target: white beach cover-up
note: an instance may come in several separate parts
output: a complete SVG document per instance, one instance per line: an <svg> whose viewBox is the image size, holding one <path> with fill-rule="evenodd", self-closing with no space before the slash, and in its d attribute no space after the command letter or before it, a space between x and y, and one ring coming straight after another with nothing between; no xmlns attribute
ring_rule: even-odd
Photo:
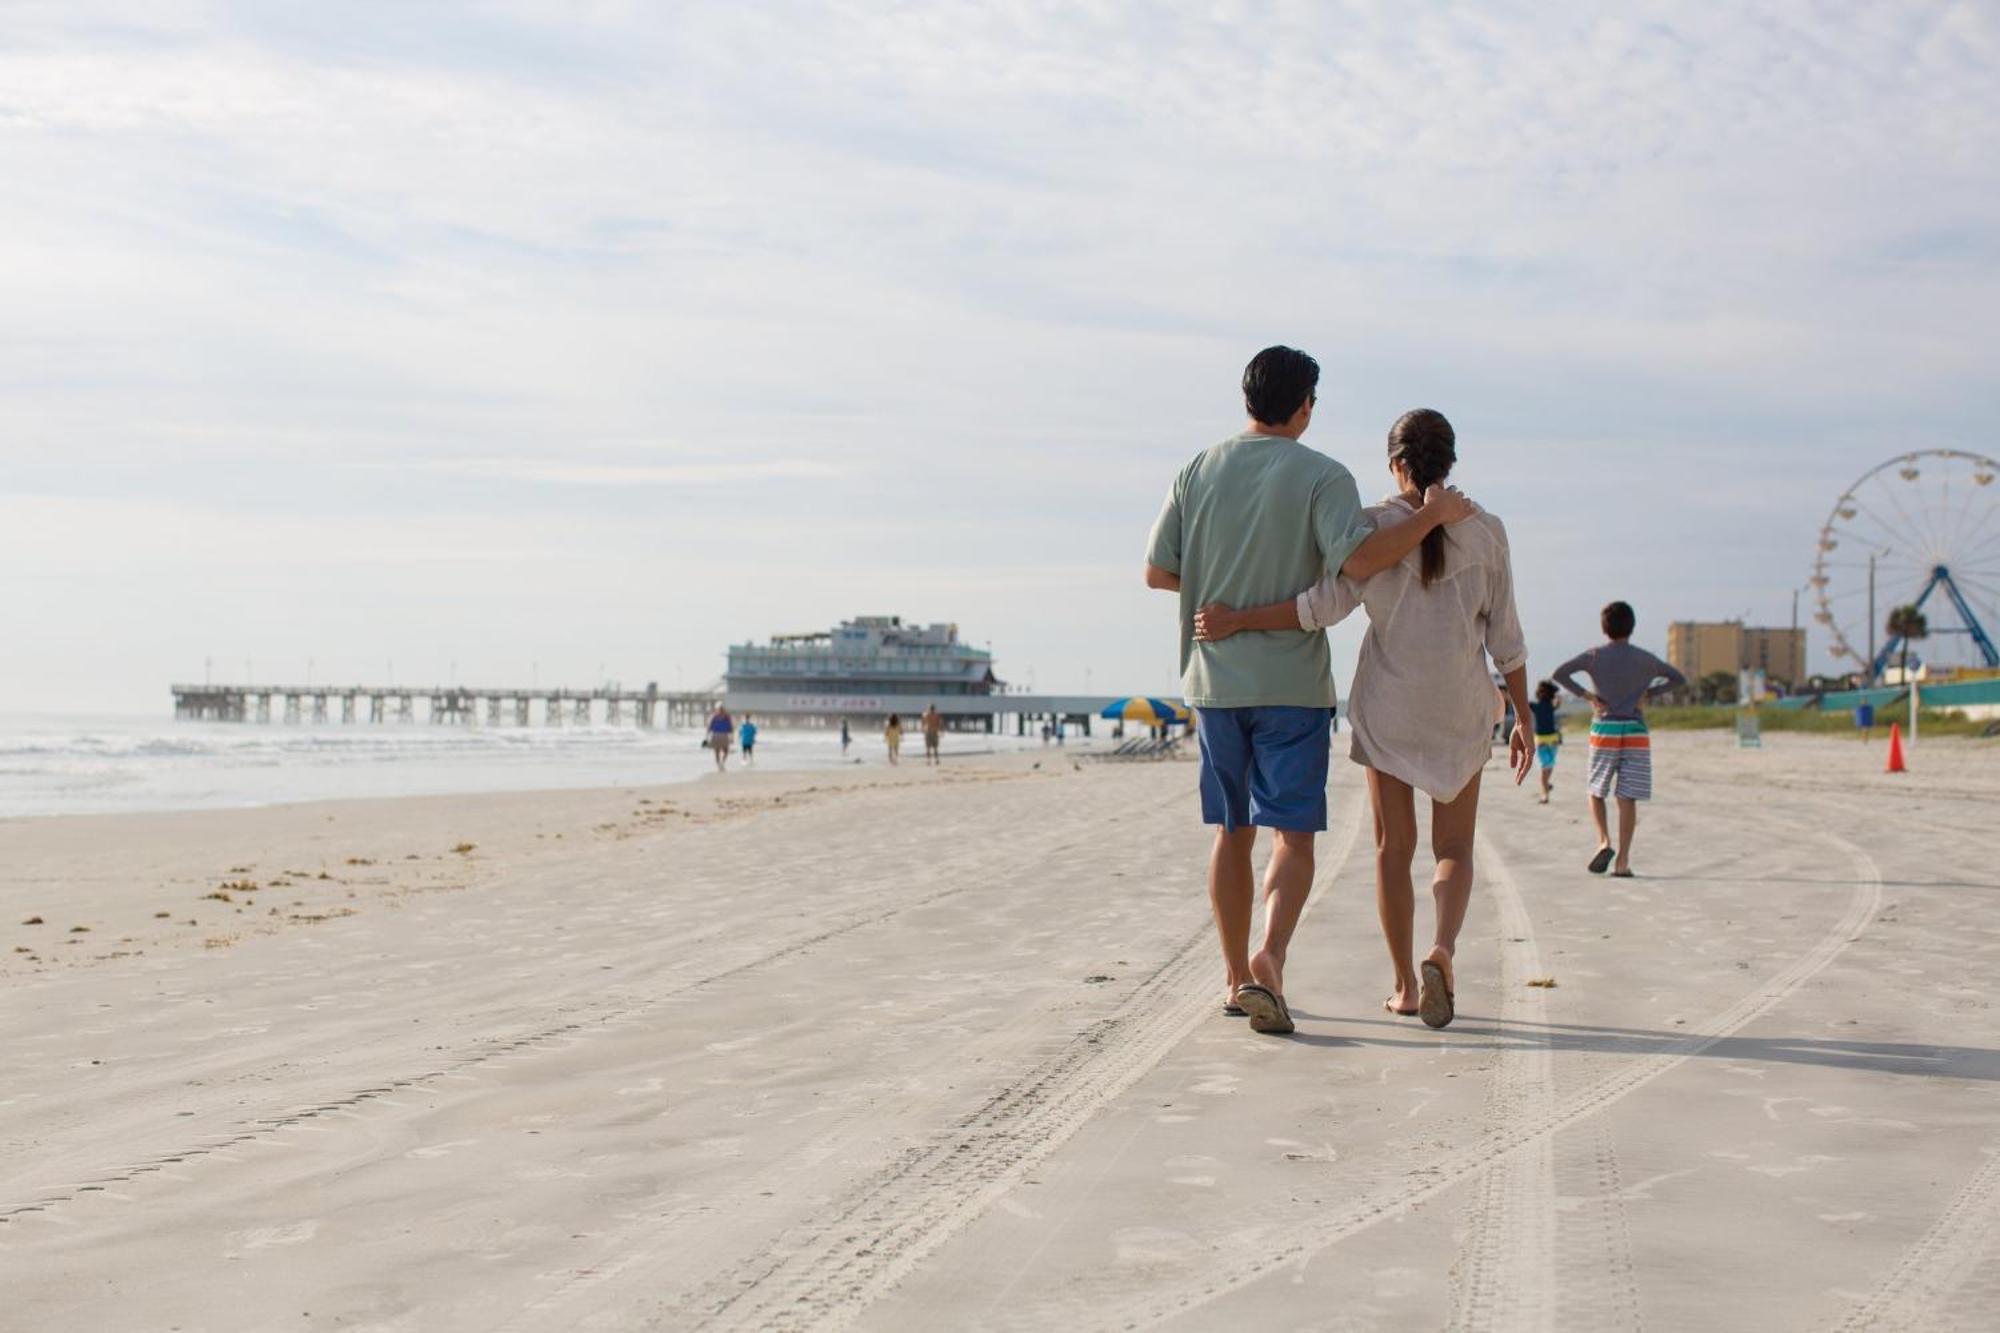
<svg viewBox="0 0 2000 1333"><path fill-rule="evenodd" d="M1296 599L1301 628L1314 632L1341 622L1360 605L1370 619L1347 703L1353 761L1389 774L1443 802L1454 800L1491 757L1491 732L1505 707L1485 665L1488 657L1501 675L1526 664L1527 652L1516 606L1507 537L1499 519L1483 511L1447 529L1445 572L1427 589L1421 584L1421 549L1363 582L1330 573ZM1378 528L1409 520L1415 511L1402 497L1392 496L1365 511Z"/></svg>

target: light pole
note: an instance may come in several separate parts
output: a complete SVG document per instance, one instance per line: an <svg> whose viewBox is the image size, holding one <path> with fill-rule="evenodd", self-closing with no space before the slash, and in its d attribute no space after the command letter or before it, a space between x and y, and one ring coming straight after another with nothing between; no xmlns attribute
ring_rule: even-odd
<svg viewBox="0 0 2000 1333"><path fill-rule="evenodd" d="M1868 660L1864 676L1864 687L1872 687L1875 683L1876 637L1876 556L1871 552L1869 559L1867 603L1868 638Z"/></svg>

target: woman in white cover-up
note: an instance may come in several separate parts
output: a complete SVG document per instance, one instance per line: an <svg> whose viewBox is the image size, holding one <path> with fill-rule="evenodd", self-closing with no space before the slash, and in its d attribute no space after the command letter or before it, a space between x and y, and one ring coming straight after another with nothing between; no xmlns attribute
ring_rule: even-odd
<svg viewBox="0 0 2000 1333"><path fill-rule="evenodd" d="M1483 512L1447 531L1440 527L1399 564L1358 583L1332 572L1291 600L1245 610L1209 605L1196 615L1196 637L1218 640L1239 632L1319 632L1364 606L1370 618L1348 703L1351 759L1367 768L1375 824L1378 910L1394 973L1394 991L1384 1004L1392 1014L1418 1014L1433 1028L1448 1025L1456 1011L1453 954L1470 899L1480 775L1491 754L1493 729L1503 710L1486 663L1503 676L1515 710L1508 757L1518 785L1534 758L1526 688L1526 649L1516 608L1507 536L1498 518ZM1389 433L1389 467L1400 490L1366 511L1378 527L1405 521L1416 510L1427 487L1444 482L1456 460L1455 433L1443 414L1420 408L1399 418ZM1417 839L1414 793L1419 788L1431 797L1436 917L1434 943L1420 967L1413 966L1414 894L1411 873Z"/></svg>

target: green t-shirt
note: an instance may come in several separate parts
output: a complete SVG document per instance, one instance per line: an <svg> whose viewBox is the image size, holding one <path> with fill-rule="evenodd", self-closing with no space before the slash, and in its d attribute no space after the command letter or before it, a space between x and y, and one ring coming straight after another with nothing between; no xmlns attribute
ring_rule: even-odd
<svg viewBox="0 0 2000 1333"><path fill-rule="evenodd" d="M1193 617L1198 607L1215 601L1241 609L1292 598L1341 564L1371 532L1352 475L1338 462L1289 438L1247 432L1205 450L1178 474L1153 529L1147 559L1152 565L1180 575L1180 649L1186 703L1199 707L1297 706L1333 707L1336 699L1329 652L1324 633L1252 631L1215 643L1193 640Z"/></svg>

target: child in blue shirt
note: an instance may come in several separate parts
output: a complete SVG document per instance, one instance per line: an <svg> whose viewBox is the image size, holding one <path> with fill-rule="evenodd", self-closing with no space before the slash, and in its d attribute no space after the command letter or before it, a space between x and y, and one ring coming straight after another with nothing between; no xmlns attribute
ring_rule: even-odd
<svg viewBox="0 0 2000 1333"><path fill-rule="evenodd" d="M1534 727L1540 786L1539 803L1548 805L1552 789L1552 776L1557 757L1556 752L1562 742L1557 714L1557 687L1552 681L1544 680L1538 685L1535 697L1529 705Z"/></svg>

